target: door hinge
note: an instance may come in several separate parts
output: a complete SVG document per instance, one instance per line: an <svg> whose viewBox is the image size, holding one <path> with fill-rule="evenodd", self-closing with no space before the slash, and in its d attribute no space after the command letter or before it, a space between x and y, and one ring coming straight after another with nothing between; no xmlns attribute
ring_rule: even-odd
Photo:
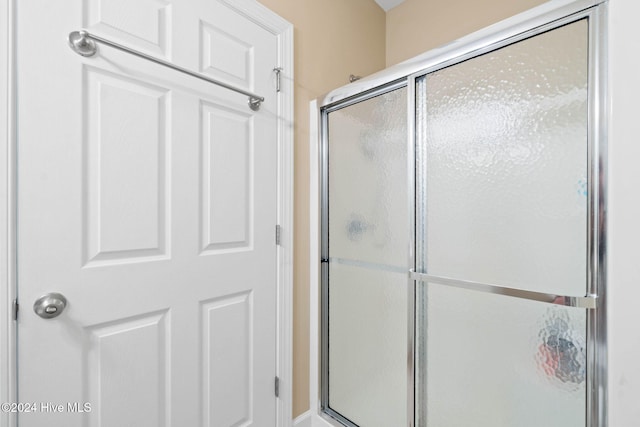
<svg viewBox="0 0 640 427"><path fill-rule="evenodd" d="M280 225L276 225L276 245L280 245L281 243L281 227Z"/></svg>
<svg viewBox="0 0 640 427"><path fill-rule="evenodd" d="M280 391L280 381L278 376L276 376L275 379L275 396L278 397L279 397Z"/></svg>
<svg viewBox="0 0 640 427"><path fill-rule="evenodd" d="M276 67L272 70L276 73L276 92L280 92L281 90L281 73L283 70L284 69L280 67Z"/></svg>
<svg viewBox="0 0 640 427"><path fill-rule="evenodd" d="M19 320L18 319L19 304L17 300L18 299L14 299L13 302L12 312L13 314L13 320L15 321Z"/></svg>

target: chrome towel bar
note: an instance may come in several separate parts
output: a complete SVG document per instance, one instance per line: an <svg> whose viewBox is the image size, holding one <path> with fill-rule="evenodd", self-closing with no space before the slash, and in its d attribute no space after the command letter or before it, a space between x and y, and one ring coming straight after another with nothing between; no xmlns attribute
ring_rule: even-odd
<svg viewBox="0 0 640 427"><path fill-rule="evenodd" d="M93 56L97 51L97 47L96 43L100 43L169 68L191 76L225 88L249 97L248 104L252 111L257 111L265 98L255 94L214 79L149 55L100 37L83 30L71 32L68 37L69 47L81 56L89 57Z"/></svg>

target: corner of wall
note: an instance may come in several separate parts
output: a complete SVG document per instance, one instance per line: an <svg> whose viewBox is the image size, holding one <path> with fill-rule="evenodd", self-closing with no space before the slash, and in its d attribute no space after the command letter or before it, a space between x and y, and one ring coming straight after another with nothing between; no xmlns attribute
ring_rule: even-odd
<svg viewBox="0 0 640 427"><path fill-rule="evenodd" d="M312 412L308 411L299 416L293 420L293 427L311 427L312 425L312 420L311 413Z"/></svg>
<svg viewBox="0 0 640 427"><path fill-rule="evenodd" d="M638 313L640 265L638 261L640 228L640 193L637 186L640 181L640 169L636 166L640 155L640 145L637 140L640 133L640 123L637 117L637 104L640 97L640 82L636 73L640 66L640 57L634 53L640 34L637 17L640 13L640 2L611 0L609 4L609 76L609 150L608 252L608 323L608 345L609 425L613 427L637 426L640 421L640 407L637 403L640 392L640 336L637 331Z"/></svg>

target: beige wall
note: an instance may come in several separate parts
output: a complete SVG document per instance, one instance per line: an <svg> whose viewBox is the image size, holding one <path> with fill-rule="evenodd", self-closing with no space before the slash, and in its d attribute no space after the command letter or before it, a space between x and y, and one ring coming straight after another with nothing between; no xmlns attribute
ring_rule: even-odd
<svg viewBox="0 0 640 427"><path fill-rule="evenodd" d="M293 417L298 416L309 409L309 254L309 163L309 102L327 92L348 83L349 74L367 75L385 68L385 12L371 0L258 0L263 4L290 22L294 25L295 85L295 134L294 243L295 247L294 258L293 393Z"/></svg>
<svg viewBox="0 0 640 427"><path fill-rule="evenodd" d="M542 0L445 0L408 0L386 13L386 65L391 66L424 52L447 43L492 24L546 2Z"/></svg>

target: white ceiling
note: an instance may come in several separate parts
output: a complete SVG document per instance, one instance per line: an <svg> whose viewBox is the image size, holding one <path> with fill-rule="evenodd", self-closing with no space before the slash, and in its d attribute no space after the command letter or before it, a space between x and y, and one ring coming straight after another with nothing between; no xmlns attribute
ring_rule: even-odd
<svg viewBox="0 0 640 427"><path fill-rule="evenodd" d="M381 7L386 11L387 11L405 1L406 0L375 0L377 4Z"/></svg>

